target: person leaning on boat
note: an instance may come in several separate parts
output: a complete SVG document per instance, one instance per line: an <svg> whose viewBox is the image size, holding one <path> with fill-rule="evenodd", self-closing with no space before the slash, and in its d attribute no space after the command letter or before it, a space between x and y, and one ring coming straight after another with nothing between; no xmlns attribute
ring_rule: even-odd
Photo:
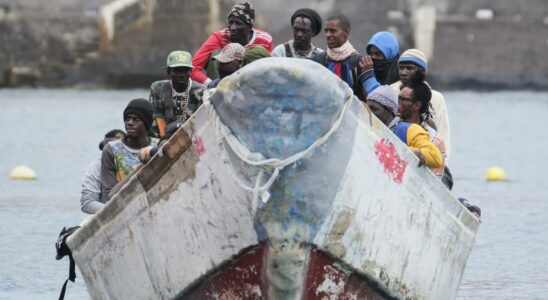
<svg viewBox="0 0 548 300"><path fill-rule="evenodd" d="M374 114L400 138L413 152L420 160L419 165L425 165L432 169L441 167L443 164L443 156L437 147L430 141L428 133L419 125L401 121L397 115L398 109L398 93L387 85L383 85L374 90L372 93L368 94L366 103L370 110ZM415 89L420 89L424 90L426 86L412 87Z"/></svg>
<svg viewBox="0 0 548 300"><path fill-rule="evenodd" d="M412 80L417 80L416 77L419 76L426 77L426 73L428 65L426 55L418 49L407 49L400 57L398 62L399 70L399 75L400 81L396 82L391 85L396 91L399 91L402 83L406 83ZM431 105L431 111L432 119L427 121L429 124L433 122L435 126L435 129L445 142L445 156L446 162L449 162L451 149L449 119L445 100L443 95L438 91L431 89L432 97L430 101Z"/></svg>
<svg viewBox="0 0 548 300"><path fill-rule="evenodd" d="M191 62L192 58L189 52L183 51L172 51L167 58L166 71L169 79L154 82L151 86L150 95L149 99L153 107L154 115L154 121L152 125L151 135L157 138L162 138L165 134L165 127L170 123L178 121L186 121L198 108L202 103L202 97L206 87L197 83L189 78L193 66Z"/></svg>
<svg viewBox="0 0 548 300"><path fill-rule="evenodd" d="M140 163L138 158L138 154L141 149L150 145L151 141L148 134L153 121L152 110L152 105L145 99L134 99L129 102L123 113L126 132L126 136L122 139L109 142L104 148L101 159L101 193L105 195L107 202L110 198L109 193L114 186L132 172Z"/></svg>

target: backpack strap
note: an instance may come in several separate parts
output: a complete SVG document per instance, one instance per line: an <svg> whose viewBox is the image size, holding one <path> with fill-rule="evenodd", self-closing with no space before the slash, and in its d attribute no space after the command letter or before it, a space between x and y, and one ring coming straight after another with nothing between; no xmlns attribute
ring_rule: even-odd
<svg viewBox="0 0 548 300"><path fill-rule="evenodd" d="M354 54L356 55L351 55L349 59L349 65L351 69L352 80L354 85L353 89L356 95L359 99L364 100L366 99L366 95L364 94L364 90L362 85L359 81L358 78L361 73L361 68L360 70L359 62L362 57L358 54Z"/></svg>
<svg viewBox="0 0 548 300"><path fill-rule="evenodd" d="M286 42L285 44L284 42L285 54L286 52L286 57L293 57L293 52L292 54L291 48L288 42Z"/></svg>
<svg viewBox="0 0 548 300"><path fill-rule="evenodd" d="M57 241L55 245L56 247L56 259L59 260L68 255L69 257L69 275L68 279L64 282L59 296L59 300L63 300L65 295L67 285L69 280L75 282L76 275L75 270L75 262L72 255L71 251L66 244L67 238L77 230L80 226L69 227L68 229L64 227L60 233Z"/></svg>

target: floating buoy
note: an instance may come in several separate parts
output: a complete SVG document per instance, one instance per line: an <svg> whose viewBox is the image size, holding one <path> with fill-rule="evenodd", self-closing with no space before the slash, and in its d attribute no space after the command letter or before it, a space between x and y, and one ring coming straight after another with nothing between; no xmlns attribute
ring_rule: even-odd
<svg viewBox="0 0 548 300"><path fill-rule="evenodd" d="M11 171L10 175L10 179L17 180L35 180L37 176L35 172L30 167L26 166L17 166Z"/></svg>
<svg viewBox="0 0 548 300"><path fill-rule="evenodd" d="M505 171L502 168L498 167L492 167L487 170L486 177L488 181L501 181L506 179L505 175Z"/></svg>

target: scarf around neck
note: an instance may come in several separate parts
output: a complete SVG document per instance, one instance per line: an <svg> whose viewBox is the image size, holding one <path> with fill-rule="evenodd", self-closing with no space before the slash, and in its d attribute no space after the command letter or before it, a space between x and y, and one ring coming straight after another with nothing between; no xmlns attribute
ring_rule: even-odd
<svg viewBox="0 0 548 300"><path fill-rule="evenodd" d="M341 47L335 48L328 48L327 50L327 54L332 60L336 61L340 61L344 60L354 53L358 53L357 52L353 46L351 45L349 41L346 41Z"/></svg>

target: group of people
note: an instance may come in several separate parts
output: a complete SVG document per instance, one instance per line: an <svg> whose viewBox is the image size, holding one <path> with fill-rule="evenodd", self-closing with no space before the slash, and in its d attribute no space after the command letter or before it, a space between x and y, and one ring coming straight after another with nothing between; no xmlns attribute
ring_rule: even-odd
<svg viewBox="0 0 548 300"><path fill-rule="evenodd" d="M428 63L426 55L417 49L410 49L400 54L397 38L390 32L382 31L373 35L365 45L366 54L362 56L348 40L351 30L351 23L344 14L335 14L328 17L324 27L321 16L313 9L305 8L296 10L290 18L294 38L274 47L270 33L254 28L255 8L247 1L233 6L228 15L228 26L211 34L193 56L188 52L179 50L169 53L165 67L168 79L154 82L151 86L149 99L133 99L123 112L126 134L113 136L109 131L100 147L103 152L100 164L96 161L86 171L82 184L82 210L87 213L96 213L108 199L110 190L138 165L148 160L158 149L153 140L165 140L201 106L204 91L217 87L223 78L232 74L244 66L264 57L291 57L297 59L309 59L321 64L349 85L357 97L417 155L421 165L427 165L451 189L452 181L447 164L450 153L449 123L444 99L441 93L432 90L425 80ZM325 34L327 49L323 50L313 44L311 40L323 30Z"/></svg>

